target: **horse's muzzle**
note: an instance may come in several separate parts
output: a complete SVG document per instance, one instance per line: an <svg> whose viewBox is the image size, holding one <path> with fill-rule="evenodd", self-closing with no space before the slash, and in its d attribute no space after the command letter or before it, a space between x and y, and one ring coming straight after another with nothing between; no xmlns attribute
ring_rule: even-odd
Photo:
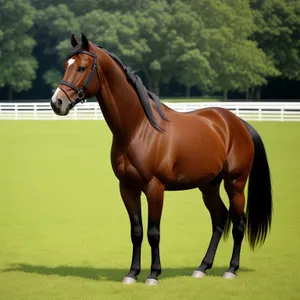
<svg viewBox="0 0 300 300"><path fill-rule="evenodd" d="M50 104L54 113L60 116L64 116L68 115L68 114L70 110L70 106L65 107L61 104L63 104L63 101L60 99L51 99Z"/></svg>

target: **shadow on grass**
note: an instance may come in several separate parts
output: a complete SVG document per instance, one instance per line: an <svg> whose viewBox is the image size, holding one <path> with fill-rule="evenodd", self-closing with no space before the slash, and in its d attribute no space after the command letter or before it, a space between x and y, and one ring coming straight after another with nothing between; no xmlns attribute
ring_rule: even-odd
<svg viewBox="0 0 300 300"><path fill-rule="evenodd" d="M1 271L4 272L18 272L31 273L45 275L56 275L64 277L70 276L73 277L78 277L95 280L102 281L107 281L120 282L127 273L129 269L107 268L99 268L84 266L64 266L50 267L41 265L21 264L14 264L9 267ZM189 267L181 267L177 268L163 268L162 273L159 277L161 279L172 278L184 276L190 276L195 268ZM207 272L207 275L210 276L221 277L228 267L215 267ZM148 274L148 270L143 270L139 277L139 281L146 278ZM237 273L252 272L255 270L245 268L241 268Z"/></svg>

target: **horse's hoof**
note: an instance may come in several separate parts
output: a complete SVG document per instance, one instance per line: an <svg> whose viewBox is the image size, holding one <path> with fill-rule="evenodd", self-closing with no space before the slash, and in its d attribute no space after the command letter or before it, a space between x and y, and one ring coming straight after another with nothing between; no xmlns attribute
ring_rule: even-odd
<svg viewBox="0 0 300 300"><path fill-rule="evenodd" d="M206 273L201 271L196 270L192 273L192 277L195 278L202 278L206 276Z"/></svg>
<svg viewBox="0 0 300 300"><path fill-rule="evenodd" d="M122 282L123 284L127 284L127 285L131 284L135 284L136 282L137 281L133 278L129 277L124 277L124 278Z"/></svg>
<svg viewBox="0 0 300 300"><path fill-rule="evenodd" d="M150 278L148 278L145 282L146 285L158 285L158 280Z"/></svg>
<svg viewBox="0 0 300 300"><path fill-rule="evenodd" d="M223 278L228 279L234 279L236 276L236 274L229 272L225 272L223 276Z"/></svg>

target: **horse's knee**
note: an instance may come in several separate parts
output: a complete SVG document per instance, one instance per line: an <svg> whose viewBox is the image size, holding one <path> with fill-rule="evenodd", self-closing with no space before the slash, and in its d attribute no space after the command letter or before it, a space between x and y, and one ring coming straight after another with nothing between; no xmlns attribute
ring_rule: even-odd
<svg viewBox="0 0 300 300"><path fill-rule="evenodd" d="M135 244L141 244L143 239L143 231L142 226L138 225L136 225L132 227L131 234L132 243Z"/></svg>
<svg viewBox="0 0 300 300"><path fill-rule="evenodd" d="M152 227L148 229L148 240L151 247L157 247L159 245L160 237L160 232L157 226L152 226Z"/></svg>

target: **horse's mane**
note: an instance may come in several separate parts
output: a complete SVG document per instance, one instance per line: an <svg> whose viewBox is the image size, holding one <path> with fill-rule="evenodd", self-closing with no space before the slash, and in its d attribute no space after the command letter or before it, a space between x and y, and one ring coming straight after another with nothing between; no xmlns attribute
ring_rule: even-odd
<svg viewBox="0 0 300 300"><path fill-rule="evenodd" d="M152 92L147 90L144 85L140 77L129 67L124 65L121 61L115 54L111 53L105 49L100 46L97 46L112 58L124 71L128 81L132 86L135 90L137 94L142 106L146 116L152 126L157 130L161 132L165 131L158 125L158 124L152 112L151 105L149 98L153 100L155 104L155 108L158 113L163 120L168 121L162 109L161 103L158 97ZM80 42L76 47L72 48L70 52L67 57L69 58L76 54L80 53L84 49Z"/></svg>

